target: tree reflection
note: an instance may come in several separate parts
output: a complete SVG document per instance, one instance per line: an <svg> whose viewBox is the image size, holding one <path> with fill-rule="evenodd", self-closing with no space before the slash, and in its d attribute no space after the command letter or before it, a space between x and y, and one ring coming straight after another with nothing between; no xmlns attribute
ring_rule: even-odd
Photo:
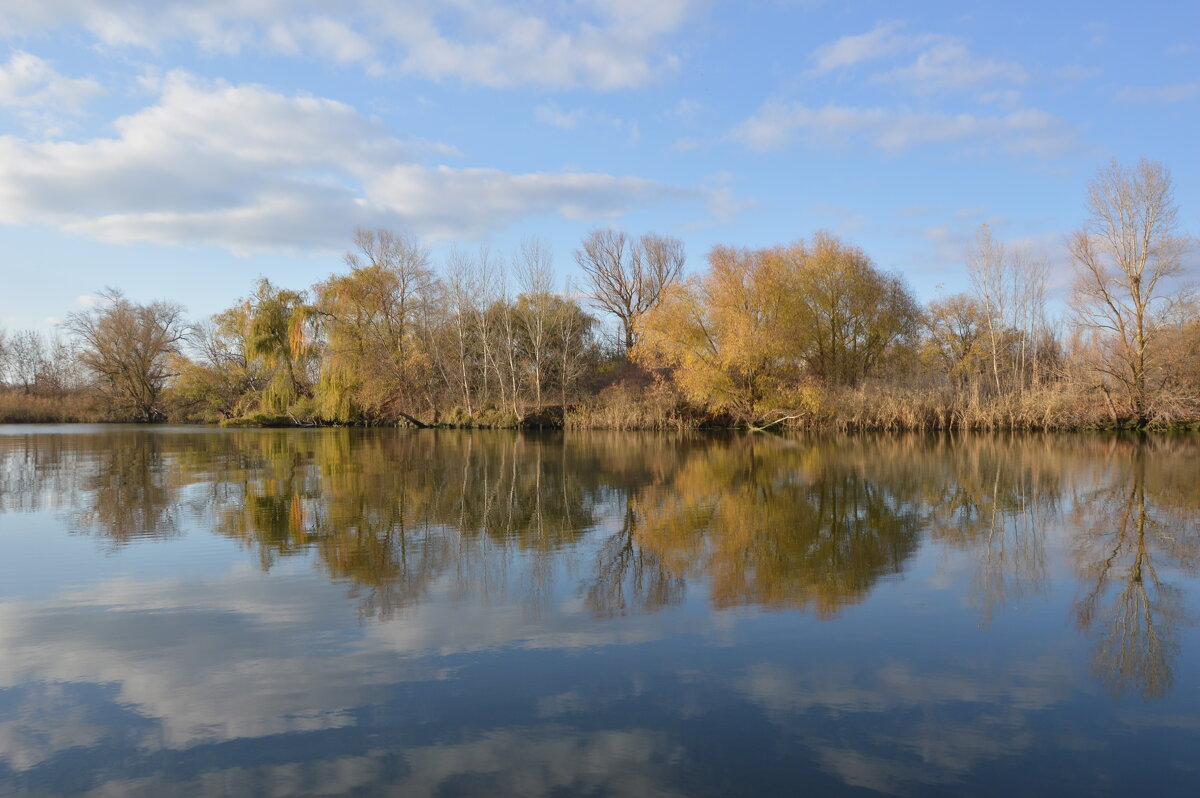
<svg viewBox="0 0 1200 798"><path fill-rule="evenodd" d="M349 582L365 613L383 618L422 598L440 575L451 574L459 590L482 594L501 582L493 570L513 564L501 552L509 546L532 554L521 562L529 568L527 583L534 592L546 577L543 565L553 553L573 543L594 524L594 490L584 483L591 472L572 459L571 449L538 437L501 434L410 434L402 432L365 433L355 430L326 430L297 446L277 448L268 436L249 436L239 441L239 461L254 464L237 477L225 476L235 488L218 501L216 531L256 548L264 568L270 568L278 558L315 550L321 566L332 578Z"/></svg>
<svg viewBox="0 0 1200 798"><path fill-rule="evenodd" d="M294 556L311 557L319 570L348 589L365 617L386 618L430 598L433 590L486 603L512 601L535 613L550 608L556 580L569 580L589 612L601 617L643 614L681 603L689 588L701 588L715 608L753 605L831 615L869 596L881 581L902 572L924 537L967 556L974 568L968 594L985 626L998 614L1044 592L1048 583L1047 529L1065 527L1076 574L1084 586L1072 619L1093 640L1095 673L1113 692L1160 696L1170 689L1184 611L1183 578L1200 570L1200 481L1196 481L1194 439L989 435L776 437L763 435L685 436L592 433L538 434L332 429L296 431L189 431L110 428L67 435L35 433L0 438L0 512L62 510L77 530L86 530L119 547L137 539L178 535L190 526L215 532L252 550L265 570Z"/></svg>
<svg viewBox="0 0 1200 798"><path fill-rule="evenodd" d="M1189 457L1180 458L1170 447L1141 440L1113 443L1107 461L1106 486L1077 497L1077 531L1074 550L1077 570L1086 591L1073 612L1081 631L1096 638L1092 664L1095 675L1112 693L1136 692L1146 699L1164 696L1173 686L1173 661L1178 654L1178 627L1190 620L1184 610L1182 589L1169 581L1173 572L1194 576L1200 563L1200 527L1197 523L1194 470L1190 490L1179 481L1180 474L1188 474Z"/></svg>
<svg viewBox="0 0 1200 798"><path fill-rule="evenodd" d="M924 521L923 512L906 488L868 479L864 460L831 445L751 436L710 446L693 454L662 484L647 487L637 495L637 543L675 574L701 576L708 580L712 602L719 608L753 603L774 607L810 608L822 615L835 614L844 604L862 601L879 578L896 573L915 550Z"/></svg>
<svg viewBox="0 0 1200 798"><path fill-rule="evenodd" d="M975 568L970 587L971 602L979 608L981 625L986 628L997 615L1045 592L1047 584L1045 539L1047 523L1060 515L1064 474L1070 473L1071 448L1058 439L1045 436L982 435L978 436L943 436L933 448L929 460L942 463L941 493L931 498L931 533L934 538L974 556Z"/></svg>
<svg viewBox="0 0 1200 798"><path fill-rule="evenodd" d="M596 556L594 576L586 590L586 605L595 613L602 616L617 616L651 611L680 602L684 596L686 582L683 576L668 569L659 553L642 546L637 535L638 520L634 504L628 500L623 517L617 531L603 541Z"/></svg>

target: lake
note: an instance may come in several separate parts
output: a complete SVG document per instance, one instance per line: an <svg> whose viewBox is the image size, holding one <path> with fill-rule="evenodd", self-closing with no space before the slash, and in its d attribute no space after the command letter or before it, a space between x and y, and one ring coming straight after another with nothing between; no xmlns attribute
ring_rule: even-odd
<svg viewBox="0 0 1200 798"><path fill-rule="evenodd" d="M1200 451L1197 438L1094 435L808 436L317 429L313 430L0 426L0 795L193 796L400 795L410 796L1195 795L1200 792Z"/></svg>

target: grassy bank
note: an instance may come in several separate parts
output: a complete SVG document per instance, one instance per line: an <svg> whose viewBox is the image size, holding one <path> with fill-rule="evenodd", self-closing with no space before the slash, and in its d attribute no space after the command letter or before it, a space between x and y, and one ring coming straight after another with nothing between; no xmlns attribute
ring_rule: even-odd
<svg viewBox="0 0 1200 798"><path fill-rule="evenodd" d="M10 424L31 423L91 423L105 420L102 414L96 408L93 402L82 396L43 396L13 392L0 393L0 423Z"/></svg>
<svg viewBox="0 0 1200 798"><path fill-rule="evenodd" d="M614 384L564 409L555 405L509 409L487 408L470 413L460 407L414 419L375 420L362 426L415 426L468 429L514 429L518 428L675 431L708 428L754 428L850 431L1043 430L1127 429L1133 426L1115 415L1100 392L1075 389L1062 385L997 396L948 388L920 389L881 384L821 392L803 411L785 407L763 411L757 418L740 418L687 402L667 382L647 385ZM0 423L67 423L129 420L107 416L88 395L45 396L8 392L0 394ZM174 416L167 420L177 423L211 423L238 428L329 426L329 421L302 412L277 414L259 412L232 419ZM1200 429L1200 397L1182 395L1162 397L1146 429Z"/></svg>

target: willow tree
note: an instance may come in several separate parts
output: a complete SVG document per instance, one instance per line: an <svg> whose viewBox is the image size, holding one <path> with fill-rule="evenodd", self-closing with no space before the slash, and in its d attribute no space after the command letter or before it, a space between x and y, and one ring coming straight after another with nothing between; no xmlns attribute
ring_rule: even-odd
<svg viewBox="0 0 1200 798"><path fill-rule="evenodd" d="M809 384L850 385L876 373L915 337L921 312L900 278L876 270L862 251L821 233L811 242L759 250L716 247L710 252L708 273L670 288L657 307L647 312L637 328L642 340L634 349L634 359L649 367L670 369L677 383L689 398L746 421L784 416L787 409L811 411L814 393Z"/></svg>
<svg viewBox="0 0 1200 798"><path fill-rule="evenodd" d="M818 233L809 244L802 242L785 249L771 251L767 257L782 259L784 266L779 270L789 281L778 289L786 294L786 342L795 345L795 355L805 366L808 374L828 385L854 385L880 371L891 356L915 341L921 318L920 308L901 277L878 269L861 249L825 233Z"/></svg>
<svg viewBox="0 0 1200 798"><path fill-rule="evenodd" d="M258 281L255 293L249 300L249 326L248 349L252 356L270 375L262 395L262 404L265 410L284 413L299 399L311 394L311 381L308 374L308 365L314 350L314 343L309 322L313 313L304 293L280 288L263 278Z"/></svg>
<svg viewBox="0 0 1200 798"><path fill-rule="evenodd" d="M193 356L179 359L179 374L172 387L172 394L177 406L194 417L209 420L238 417L254 409L271 376L264 364L251 354L251 305L246 302L241 302L191 327L187 337Z"/></svg>
<svg viewBox="0 0 1200 798"><path fill-rule="evenodd" d="M690 400L745 421L757 420L793 402L786 389L797 382L800 375L794 362L788 362L782 351L786 333L780 325L787 296L779 289L786 281L779 272L782 261L766 257L764 252L717 246L709 253L709 271L703 276L679 282L669 288L658 305L645 313L638 325L639 340L632 352L633 359L646 367L670 370L677 385Z"/></svg>
<svg viewBox="0 0 1200 798"><path fill-rule="evenodd" d="M410 238L385 229L356 231L356 251L345 256L350 273L332 276L317 287L317 310L325 337L325 349L317 395L323 416L335 421L383 421L399 417L418 424L416 416L434 404L431 398L432 362L429 350L429 319L440 289L430 267L428 253Z"/></svg>
<svg viewBox="0 0 1200 798"><path fill-rule="evenodd" d="M1179 233L1171 174L1162 164L1142 159L1134 168L1120 166L1115 160L1099 172L1090 186L1087 200L1088 220L1069 242L1077 278L1072 303L1077 323L1095 334L1101 346L1092 366L1098 377L1098 387L1110 396L1110 386L1118 389L1127 407L1128 419L1142 426L1153 416L1152 401L1162 364L1154 352L1163 316L1181 294L1172 290L1171 279L1182 272L1182 256L1185 240Z"/></svg>

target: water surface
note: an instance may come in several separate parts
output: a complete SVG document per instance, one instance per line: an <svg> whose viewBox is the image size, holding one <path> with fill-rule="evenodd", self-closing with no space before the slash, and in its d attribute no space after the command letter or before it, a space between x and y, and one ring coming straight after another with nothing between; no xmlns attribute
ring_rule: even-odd
<svg viewBox="0 0 1200 798"><path fill-rule="evenodd" d="M762 796L767 795L1194 795L1200 792L1200 447L1195 438L1084 436L679 436L625 433L523 434L380 430L233 430L115 427L0 427L0 795Z"/></svg>

